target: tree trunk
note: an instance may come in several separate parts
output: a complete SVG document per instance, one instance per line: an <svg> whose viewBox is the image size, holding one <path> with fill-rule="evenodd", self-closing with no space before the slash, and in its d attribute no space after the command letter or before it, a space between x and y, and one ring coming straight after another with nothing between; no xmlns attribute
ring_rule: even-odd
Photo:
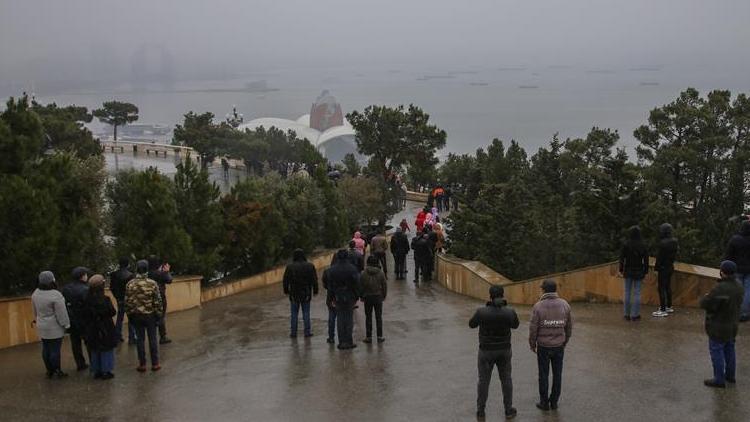
<svg viewBox="0 0 750 422"><path fill-rule="evenodd" d="M113 125L114 131L114 140L116 143L117 139L117 125Z"/></svg>

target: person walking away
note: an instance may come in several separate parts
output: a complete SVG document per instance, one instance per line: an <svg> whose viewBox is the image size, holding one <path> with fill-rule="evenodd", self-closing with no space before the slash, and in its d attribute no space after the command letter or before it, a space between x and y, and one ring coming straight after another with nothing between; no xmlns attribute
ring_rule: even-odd
<svg viewBox="0 0 750 422"><path fill-rule="evenodd" d="M435 267L436 245L438 241L438 237L436 233L432 230L432 225L425 225L425 228L423 234L427 235L428 243L428 247L430 252L427 257L423 270L423 275L427 282L432 280L433 271Z"/></svg>
<svg viewBox="0 0 750 422"><path fill-rule="evenodd" d="M332 306L335 310L334 318L336 322L339 339L338 348L342 350L351 349L356 347L353 341L353 309L359 296L359 272L347 259L348 254L346 250L340 250L337 252L338 258L335 264L324 272L323 279L324 288L326 288L331 305L329 305L329 311ZM329 343L332 343L333 337L331 332L329 331ZM329 316L329 329L330 331L330 314Z"/></svg>
<svg viewBox="0 0 750 422"><path fill-rule="evenodd" d="M72 282L64 286L61 293L65 297L67 310L70 320L71 325L69 330L72 353L77 366L77 371L82 371L88 369L89 367L83 354L83 347L84 321L83 317L84 307L84 302L88 293L88 269L84 267L75 267L72 272ZM90 360L90 354L87 346L87 352Z"/></svg>
<svg viewBox="0 0 750 422"><path fill-rule="evenodd" d="M383 272L386 274L388 273L387 269L386 254L388 250L389 245L388 240L385 235L385 230L381 228L376 236L372 238L371 247L372 256L376 257Z"/></svg>
<svg viewBox="0 0 750 422"><path fill-rule="evenodd" d="M118 338L120 342L124 341L122 334L123 325L125 313L124 307L125 293L125 289L128 282L134 278L134 274L128 270L130 260L126 257L119 258L119 268L110 274L110 290L117 303L117 313L115 327ZM132 324L128 324L128 344L135 344L135 334Z"/></svg>
<svg viewBox="0 0 750 422"><path fill-rule="evenodd" d="M63 378L68 376L61 369L61 350L64 334L71 326L64 296L56 288L56 283L54 275L51 271L42 271L38 277L38 285L31 297L33 315L37 333L42 343L42 356L46 371L47 378Z"/></svg>
<svg viewBox="0 0 750 422"><path fill-rule="evenodd" d="M397 228L395 233L392 237L390 243L390 249L394 258L396 279L399 280L404 280L406 271L406 257L410 249L410 246L407 237L400 228Z"/></svg>
<svg viewBox="0 0 750 422"><path fill-rule="evenodd" d="M307 262L303 249L296 249L293 254L293 262L286 267L283 279L283 288L285 295L289 296L291 307L291 325L290 338L297 338L297 328L299 309L302 309L304 328L304 337L311 337L313 334L311 329L310 314L310 303L313 295L318 295L318 286L317 273L313 263Z"/></svg>
<svg viewBox="0 0 750 422"><path fill-rule="evenodd" d="M557 284L552 280L544 280L541 286L543 294L533 308L529 328L529 342L531 351L537 354L539 389L540 400L535 406L543 411L556 410L561 393L563 361L565 348L572 335L572 329L573 325L570 305L557 295ZM550 364L552 368L553 379L551 393L549 389L549 374Z"/></svg>
<svg viewBox="0 0 750 422"><path fill-rule="evenodd" d="M353 236L353 239L352 239L355 243L355 247L358 252L359 252L360 256L364 257L365 254L366 244L365 240L362 237L362 235L360 231L356 231Z"/></svg>
<svg viewBox="0 0 750 422"><path fill-rule="evenodd" d="M660 238L658 248L655 265L655 269L659 275L657 275L660 306L658 310L651 314L655 317L665 317L674 312L672 305L672 299L671 280L674 269L674 264L678 250L678 241L673 235L673 229L670 224L665 223L660 226L659 231Z"/></svg>
<svg viewBox="0 0 750 422"><path fill-rule="evenodd" d="M640 320L640 311L641 289L643 279L649 271L649 259L646 247L642 240L640 228L638 226L634 226L629 229L629 238L624 245L621 251L619 262L619 269L620 275L624 277L624 319L630 321L636 321Z"/></svg>
<svg viewBox="0 0 750 422"><path fill-rule="evenodd" d="M404 234L408 232L410 232L410 227L408 224L407 220L404 218L400 223L399 227L402 231Z"/></svg>
<svg viewBox="0 0 750 422"><path fill-rule="evenodd" d="M375 312L377 341L381 343L386 340L383 336L382 319L382 307L387 295L387 289L386 276L379 266L379 259L373 255L368 258L366 269L361 274L362 299L364 305L366 320L366 337L363 342L368 343L372 343L372 313Z"/></svg>
<svg viewBox="0 0 750 422"><path fill-rule="evenodd" d="M167 344L172 342L172 340L168 338L166 325L167 301L166 291L167 285L172 283L172 277L170 273L171 266L168 262L159 260L157 256L151 255L148 260L149 267L148 278L155 281L159 287L159 291L162 297L162 309L160 313L160 320L158 321L159 343L162 344Z"/></svg>
<svg viewBox="0 0 750 422"><path fill-rule="evenodd" d="M159 287L156 282L147 276L149 265L147 260L141 260L136 263L137 276L126 285L125 307L129 322L133 324L136 332L137 348L139 363L137 370L141 372L146 372L146 362L145 347L146 337L148 338L150 357L153 371L161 370L157 339L157 326L163 311L162 298Z"/></svg>
<svg viewBox="0 0 750 422"><path fill-rule="evenodd" d="M417 234L420 234L423 230L428 209L428 208L424 207L426 208L420 210L416 217L415 221L415 225L417 232Z"/></svg>
<svg viewBox="0 0 750 422"><path fill-rule="evenodd" d="M469 322L469 328L479 327L478 376L477 392L477 418L484 419L490 381L494 367L497 366L502 388L505 415L507 419L513 419L517 413L516 409L512 406L513 387L511 373L511 359L512 355L511 344L511 330L519 328L519 320L515 310L508 306L504 297L504 290L502 286L494 285L489 288L490 301L483 307L477 310Z"/></svg>
<svg viewBox="0 0 750 422"><path fill-rule="evenodd" d="M431 250L428 238L429 235L425 233L421 233L413 238L411 244L411 248L414 252L415 272L414 279L414 283L419 283L420 272L422 272L423 279L426 279L427 266L429 262L432 251Z"/></svg>
<svg viewBox="0 0 750 422"><path fill-rule="evenodd" d="M732 261L725 260L720 264L720 279L717 284L700 302L700 307L706 311L705 322L705 330L709 338L709 347L714 376L704 381L705 386L717 388L725 388L727 382L734 384L736 380L736 362L735 341L738 331L741 305L746 292L736 279L737 265Z"/></svg>
<svg viewBox="0 0 750 422"><path fill-rule="evenodd" d="M96 379L108 380L114 378L114 350L119 341L115 326L112 319L117 313L109 297L105 296L103 275L95 274L89 280L89 293L85 301L85 307L86 331L85 336L90 352L91 371Z"/></svg>
<svg viewBox="0 0 750 422"><path fill-rule="evenodd" d="M435 234L435 240L434 249L435 253L442 253L445 245L445 234L443 229L443 225L440 223L436 223L433 231Z"/></svg>
<svg viewBox="0 0 750 422"><path fill-rule="evenodd" d="M740 231L731 238L728 244L725 255L725 260L733 261L737 266L737 271L736 275L737 279L744 289L744 296L741 309L740 321L743 322L750 320L750 221L743 220Z"/></svg>

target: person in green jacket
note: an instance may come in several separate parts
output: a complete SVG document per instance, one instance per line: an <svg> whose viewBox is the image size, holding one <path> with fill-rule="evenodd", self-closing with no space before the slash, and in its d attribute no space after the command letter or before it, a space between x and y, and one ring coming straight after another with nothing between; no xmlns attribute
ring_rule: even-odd
<svg viewBox="0 0 750 422"><path fill-rule="evenodd" d="M727 382L736 383L735 372L736 368L735 341L738 331L740 316L740 308L742 304L744 293L744 289L737 281L735 277L737 266L733 261L722 261L720 268L721 278L711 292L710 292L700 300L700 307L706 310L705 329L709 339L709 349L713 367L714 377L703 382L705 386L717 388L725 388Z"/></svg>

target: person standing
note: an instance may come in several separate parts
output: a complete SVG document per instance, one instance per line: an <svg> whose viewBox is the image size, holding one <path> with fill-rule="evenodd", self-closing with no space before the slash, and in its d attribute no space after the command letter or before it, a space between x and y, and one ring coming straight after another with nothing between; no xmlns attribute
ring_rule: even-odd
<svg viewBox="0 0 750 422"><path fill-rule="evenodd" d="M741 309L740 321L743 322L750 320L750 221L743 220L740 231L731 238L728 244L725 255L725 260L733 261L737 266L737 271L736 275L737 279L744 289L744 296Z"/></svg>
<svg viewBox="0 0 750 422"><path fill-rule="evenodd" d="M34 321L38 335L42 342L42 356L46 371L47 378L63 378L68 376L61 369L61 350L63 338L66 331L71 326L64 297L57 289L54 274L50 271L42 271L38 277L38 286L32 294L31 298Z"/></svg>
<svg viewBox="0 0 750 422"><path fill-rule="evenodd" d="M138 358L139 362L138 372L146 372L145 340L148 336L150 356L153 372L161 369L159 358L157 338L157 326L163 311L162 298L159 287L156 282L147 276L149 265L147 260L141 260L136 263L137 276L126 285L125 308L129 322L133 324L136 332Z"/></svg>
<svg viewBox="0 0 750 422"><path fill-rule="evenodd" d="M434 239L435 239L433 248L435 253L442 253L445 246L445 235L442 223L436 223L433 230L434 234Z"/></svg>
<svg viewBox="0 0 750 422"><path fill-rule="evenodd" d="M724 260L720 266L720 278L716 286L705 296L700 300L700 307L706 311L705 322L705 330L709 338L709 347L714 376L704 381L705 386L717 388L725 388L726 383L736 383L736 378L735 374L736 366L735 341L738 331L741 305L746 292L736 279L737 265L732 261Z"/></svg>
<svg viewBox="0 0 750 422"><path fill-rule="evenodd" d="M160 320L158 321L159 341L160 344L167 344L172 342L172 340L168 338L166 325L167 299L166 293L167 285L172 283L172 277L170 272L171 268L170 264L166 260L162 261L157 257L153 255L149 257L148 262L149 268L148 277L157 283L162 299L162 309L160 315Z"/></svg>
<svg viewBox="0 0 750 422"><path fill-rule="evenodd" d="M431 258L432 252L429 240L429 234L425 233L421 233L413 238L411 244L411 248L414 252L415 272L414 279L414 283L419 283L420 271L422 272L423 281L428 281L428 269Z"/></svg>
<svg viewBox="0 0 750 422"><path fill-rule="evenodd" d="M639 226L634 226L629 229L629 238L622 248L619 261L619 272L624 278L624 319L630 321L637 321L641 319L640 312L641 288L643 279L649 271L649 258L645 244L643 242Z"/></svg>
<svg viewBox="0 0 750 422"><path fill-rule="evenodd" d="M120 341L112 319L117 313L110 299L104 292L104 279L103 275L95 274L89 280L89 293L85 301L84 312L86 323L85 339L90 351L91 371L96 379L108 380L114 378L114 349Z"/></svg>
<svg viewBox="0 0 750 422"><path fill-rule="evenodd" d="M655 266L658 276L657 275L660 306L658 310L651 314L655 317L665 317L674 312L672 305L672 299L671 280L674 269L674 264L678 250L678 241L673 235L673 228L669 223L663 223L659 229L660 239L656 259Z"/></svg>
<svg viewBox="0 0 750 422"><path fill-rule="evenodd" d="M513 387L511 373L511 359L512 355L511 344L511 330L519 328L519 320L515 310L508 306L504 297L504 290L502 286L494 285L489 288L490 301L485 306L477 310L469 322L469 328L479 327L478 376L477 418L484 419L490 380L494 367L497 366L502 388L505 415L507 419L513 419L518 412L512 405Z"/></svg>
<svg viewBox="0 0 750 422"><path fill-rule="evenodd" d="M366 244L365 239L362 238L362 235L360 231L356 231L353 236L353 239L352 239L355 243L355 248L360 255L360 256L364 257L366 248Z"/></svg>
<svg viewBox="0 0 750 422"><path fill-rule="evenodd" d="M72 282L64 286L61 293L65 297L67 309L71 324L69 332L70 332L71 349L79 372L89 368L83 353L82 345L84 332L84 321L83 316L85 299L88 294L88 269L84 267L75 267L72 272ZM90 354L87 346L87 353L90 359Z"/></svg>
<svg viewBox="0 0 750 422"><path fill-rule="evenodd" d="M299 309L302 308L304 327L304 337L311 337L313 334L311 329L310 314L310 303L313 295L318 295L318 286L317 273L313 263L307 262L303 249L296 249L293 253L293 262L286 267L283 278L283 288L285 295L289 296L291 307L291 325L290 338L297 338L297 328Z"/></svg>
<svg viewBox="0 0 750 422"><path fill-rule="evenodd" d="M388 273L387 269L386 254L388 250L389 245L388 240L385 235L385 230L381 228L376 236L372 238L371 247L371 251L373 256L378 260L380 267L385 274Z"/></svg>
<svg viewBox="0 0 750 422"><path fill-rule="evenodd" d="M400 227L398 227L390 242L390 249L394 259L396 280L405 280L406 264L406 257L410 249L409 242L406 235L405 235Z"/></svg>
<svg viewBox="0 0 750 422"><path fill-rule="evenodd" d="M363 342L368 343L372 343L372 313L375 312L377 341L380 343L384 341L382 323L382 307L387 295L387 289L386 276L379 266L379 259L373 255L368 258L366 269L361 273L362 298L364 305L366 320L366 337Z"/></svg>
<svg viewBox="0 0 750 422"><path fill-rule="evenodd" d="M423 230L428 209L429 208L425 207L424 208L420 210L416 217L415 221L415 225L417 233L418 234L420 234Z"/></svg>
<svg viewBox="0 0 750 422"><path fill-rule="evenodd" d="M404 234L408 232L410 232L410 227L408 224L407 220L404 218L400 223L399 227L402 231Z"/></svg>
<svg viewBox="0 0 750 422"><path fill-rule="evenodd" d="M125 295L125 289L128 282L134 278L134 274L128 270L130 260L126 257L119 258L119 268L110 274L110 290L117 303L117 314L115 326L117 336L120 342L124 341L122 334L122 330L125 313L124 305ZM129 322L128 327L128 344L135 344L135 334L133 326Z"/></svg>
<svg viewBox="0 0 750 422"><path fill-rule="evenodd" d="M557 284L552 280L544 280L541 286L543 294L533 308L529 328L529 342L531 350L537 354L540 401L535 406L543 411L556 410L561 393L564 350L572 334L572 322L570 305L557 295ZM553 380L551 394L549 390L549 374L550 364L552 368Z"/></svg>
<svg viewBox="0 0 750 422"><path fill-rule="evenodd" d="M323 277L323 284L328 293L327 303L330 302L329 309L333 308L335 310L333 315L336 322L339 339L338 348L342 350L351 349L356 347L353 341L353 309L359 296L359 272L347 259L348 254L347 250L338 250L335 264L325 271ZM329 343L334 342L331 328L331 319L329 313Z"/></svg>

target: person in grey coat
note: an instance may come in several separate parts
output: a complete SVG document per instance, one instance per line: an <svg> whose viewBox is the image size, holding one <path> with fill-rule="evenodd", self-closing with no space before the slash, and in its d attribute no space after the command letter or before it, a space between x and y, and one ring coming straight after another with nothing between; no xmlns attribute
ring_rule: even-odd
<svg viewBox="0 0 750 422"><path fill-rule="evenodd" d="M47 378L62 378L68 375L61 370L61 347L64 334L71 327L64 297L57 289L54 274L50 271L42 271L38 277L38 286L31 296L32 306L37 333L42 342L42 356L47 372Z"/></svg>

